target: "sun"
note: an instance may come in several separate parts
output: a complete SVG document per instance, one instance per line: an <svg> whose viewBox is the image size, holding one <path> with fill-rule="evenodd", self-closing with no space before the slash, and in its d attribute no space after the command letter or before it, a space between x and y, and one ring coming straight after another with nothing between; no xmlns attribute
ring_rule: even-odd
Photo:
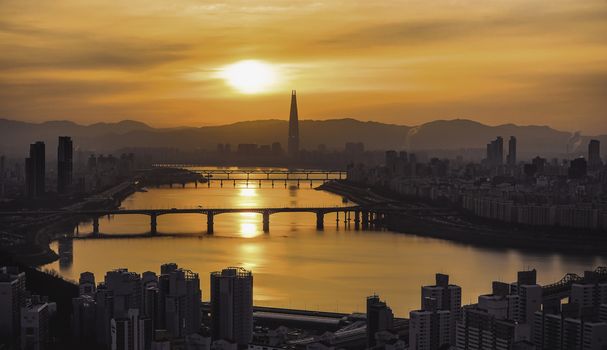
<svg viewBox="0 0 607 350"><path fill-rule="evenodd" d="M267 91L278 81L278 74L276 69L270 64L256 60L244 60L229 65L221 69L219 73L219 77L225 80L232 87L241 92L247 94L253 94Z"/></svg>

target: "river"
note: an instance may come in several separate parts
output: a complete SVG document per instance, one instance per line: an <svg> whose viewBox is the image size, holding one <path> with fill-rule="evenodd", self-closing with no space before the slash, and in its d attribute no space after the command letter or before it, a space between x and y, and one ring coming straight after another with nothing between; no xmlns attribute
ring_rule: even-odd
<svg viewBox="0 0 607 350"><path fill-rule="evenodd" d="M179 214L158 216L158 232L176 234L164 237L77 239L62 245L64 259L45 266L56 271L65 278L76 281L81 272L90 271L95 274L97 282L101 281L106 271L122 267L141 273L149 270L157 272L162 263L173 262L200 274L204 301L209 299L209 273L228 266L242 266L254 272L254 301L255 305L344 312L365 311L365 297L375 293L387 301L397 316L407 316L410 310L420 308L420 285L433 283L435 272L450 274L452 283L462 286L464 304L476 302L477 295L490 292L492 280L510 282L515 280L517 270L536 268L540 284L558 280L567 272L579 273L606 264L606 257L538 253L508 249L491 249L388 231L358 231L344 226L343 214L337 227L334 214L326 215L324 231L317 231L314 213L284 213L270 215L270 233L263 233L261 214L240 213L215 215L215 235L206 235L206 217L202 215ZM220 187L219 181L208 185L151 188L146 192L136 192L122 202L123 208L251 207L316 206L345 206L340 196L310 188L308 182L302 182L299 188L293 184L286 187L278 181L273 189L270 182L263 182L260 189L257 182L247 184L238 180L234 188L232 181ZM100 220L100 232L108 234L143 233L149 231L149 216L121 215ZM91 222L79 224L78 231L81 236L93 231ZM59 253L59 242L53 242L50 247Z"/></svg>

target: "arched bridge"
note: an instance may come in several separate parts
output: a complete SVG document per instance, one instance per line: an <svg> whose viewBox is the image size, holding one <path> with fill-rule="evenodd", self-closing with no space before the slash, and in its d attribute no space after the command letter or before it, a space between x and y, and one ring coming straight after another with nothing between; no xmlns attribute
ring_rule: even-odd
<svg viewBox="0 0 607 350"><path fill-rule="evenodd" d="M594 279L599 282L603 282L607 281L607 267L603 266L599 266L594 271L590 271L590 273L585 273L584 276L580 276L574 273L568 273L560 280L551 284L542 286L543 297L544 303L556 302L561 300L570 296L571 286L575 283L588 283L592 281L589 279Z"/></svg>
<svg viewBox="0 0 607 350"><path fill-rule="evenodd" d="M385 214L396 210L386 207L353 205L351 206L316 207L277 207L245 208L210 208L198 207L194 208L146 209L108 209L86 210L50 210L28 211L8 211L0 212L0 216L31 217L42 217L63 216L86 217L91 218L93 222L93 234L99 233L99 217L114 215L146 215L150 217L150 232L153 234L157 232L157 218L162 215L191 214L201 214L207 216L207 233L212 234L214 230L214 224L215 216L226 213L257 213L262 215L263 221L263 230L269 233L270 225L270 215L278 213L295 212L306 212L316 214L316 227L320 230L324 228L324 216L329 213L336 213L339 221L339 213L343 213L343 218L346 223L353 219L356 230L361 227L365 229L381 220ZM416 211L428 211L423 208L409 210ZM404 209L398 209L400 213Z"/></svg>

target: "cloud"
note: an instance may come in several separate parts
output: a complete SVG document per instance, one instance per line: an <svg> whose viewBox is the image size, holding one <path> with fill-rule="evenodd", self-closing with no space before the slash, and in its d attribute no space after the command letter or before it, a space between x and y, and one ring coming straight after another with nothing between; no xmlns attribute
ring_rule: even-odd
<svg viewBox="0 0 607 350"><path fill-rule="evenodd" d="M452 15L446 14L441 17L420 19L414 18L401 21L368 25L349 32L320 39L319 44L329 46L370 48L369 47L388 45L433 45L437 43L452 44L456 41L461 47L464 42L481 39L496 40L507 38L523 39L536 37L559 36L565 39L572 36L578 40L582 37L586 40L597 41L607 44L607 39L601 29L606 29L607 8L604 4L599 6L576 8L569 11L558 11L546 9L538 10L530 10L523 7L511 11L494 13L482 15L471 13L467 16L462 14ZM590 26L596 26L594 31Z"/></svg>

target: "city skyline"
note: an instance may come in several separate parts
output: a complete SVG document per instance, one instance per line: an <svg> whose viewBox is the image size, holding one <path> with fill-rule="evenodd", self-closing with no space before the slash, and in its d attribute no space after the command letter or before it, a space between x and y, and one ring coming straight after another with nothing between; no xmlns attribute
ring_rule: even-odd
<svg viewBox="0 0 607 350"><path fill-rule="evenodd" d="M296 88L305 93L306 108L299 113L302 119L323 119L349 117L414 126L435 119L468 118L492 125L508 123L549 125L558 129L606 133L602 104L605 76L604 16L607 6L603 1L490 1L452 1L361 4L330 1L296 5L279 0L253 4L239 1L200 4L190 0L176 5L157 2L113 4L91 1L84 4L66 0L51 3L36 1L3 4L1 11L3 46L9 54L0 63L0 74L5 88L0 95L0 114L6 118L28 121L67 119L85 124L134 118L158 127L214 125L250 119L284 118L284 92ZM332 13L341 12L336 21Z"/></svg>
<svg viewBox="0 0 607 350"><path fill-rule="evenodd" d="M116 2L97 0L0 0L0 205L0 350L607 350L607 126L604 109L607 84L607 0L399 0L371 1L321 0L309 2L280 0L135 0Z"/></svg>

